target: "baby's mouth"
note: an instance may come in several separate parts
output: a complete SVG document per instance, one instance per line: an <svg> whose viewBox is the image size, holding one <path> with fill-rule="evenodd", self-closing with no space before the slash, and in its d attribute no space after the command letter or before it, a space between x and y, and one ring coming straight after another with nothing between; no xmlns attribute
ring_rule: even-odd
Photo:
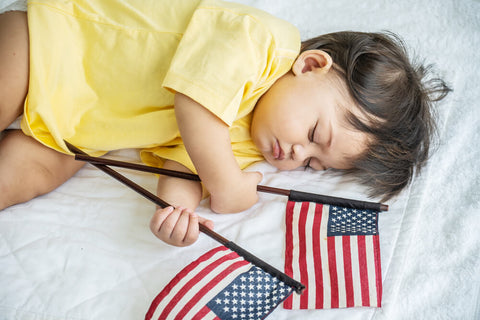
<svg viewBox="0 0 480 320"><path fill-rule="evenodd" d="M275 140L275 145L274 143L272 152L274 159L279 160L283 160L285 157L284 151L282 149L279 144L278 140Z"/></svg>

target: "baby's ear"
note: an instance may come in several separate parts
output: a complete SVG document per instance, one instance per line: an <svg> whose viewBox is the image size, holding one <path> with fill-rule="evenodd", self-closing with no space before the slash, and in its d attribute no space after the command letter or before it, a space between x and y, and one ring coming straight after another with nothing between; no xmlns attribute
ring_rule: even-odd
<svg viewBox="0 0 480 320"><path fill-rule="evenodd" d="M306 72L315 71L327 72L331 67L333 62L331 56L323 50L316 50L307 50L301 53L297 58L295 62L292 67L292 70L295 75L299 75Z"/></svg>

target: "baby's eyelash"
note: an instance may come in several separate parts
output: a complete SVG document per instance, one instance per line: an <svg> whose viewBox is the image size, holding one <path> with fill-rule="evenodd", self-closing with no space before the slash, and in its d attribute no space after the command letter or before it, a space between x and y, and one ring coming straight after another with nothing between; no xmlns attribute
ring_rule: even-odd
<svg viewBox="0 0 480 320"><path fill-rule="evenodd" d="M305 170L307 170L308 168L312 168L310 167L310 163L312 159L313 158L309 158L308 161L305 166Z"/></svg>
<svg viewBox="0 0 480 320"><path fill-rule="evenodd" d="M309 141L312 142L314 141L315 132L318 124L318 120L315 124L315 125L312 130L309 136Z"/></svg>

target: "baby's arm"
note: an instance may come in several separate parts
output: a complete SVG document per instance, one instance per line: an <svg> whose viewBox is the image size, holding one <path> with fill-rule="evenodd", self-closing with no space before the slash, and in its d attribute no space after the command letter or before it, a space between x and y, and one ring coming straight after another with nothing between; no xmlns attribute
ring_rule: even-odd
<svg viewBox="0 0 480 320"><path fill-rule="evenodd" d="M213 222L196 215L193 211L198 205L202 196L202 188L199 182L164 176L160 176L158 182L157 193L160 198L176 208L170 207L157 209L150 223L150 228L154 235L169 244L179 246L186 246L192 244L197 240L199 233L199 222L213 229ZM185 166L173 161L166 161L163 167L168 169L186 172L190 172Z"/></svg>
<svg viewBox="0 0 480 320"><path fill-rule="evenodd" d="M247 209L257 202L258 198L256 190L257 184L262 180L262 175L258 172L241 172L233 154L227 125L204 107L185 95L177 93L175 97L175 112L178 125L185 146L191 158L206 189L210 192L211 207L214 212L239 212Z"/></svg>

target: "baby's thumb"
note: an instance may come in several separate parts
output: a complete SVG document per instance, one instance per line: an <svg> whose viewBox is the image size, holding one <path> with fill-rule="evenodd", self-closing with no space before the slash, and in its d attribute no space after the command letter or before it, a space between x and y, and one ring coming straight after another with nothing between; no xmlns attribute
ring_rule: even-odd
<svg viewBox="0 0 480 320"><path fill-rule="evenodd" d="M263 177L263 174L261 172L255 171L251 173L254 173L256 176L256 184L258 184L262 181Z"/></svg>

